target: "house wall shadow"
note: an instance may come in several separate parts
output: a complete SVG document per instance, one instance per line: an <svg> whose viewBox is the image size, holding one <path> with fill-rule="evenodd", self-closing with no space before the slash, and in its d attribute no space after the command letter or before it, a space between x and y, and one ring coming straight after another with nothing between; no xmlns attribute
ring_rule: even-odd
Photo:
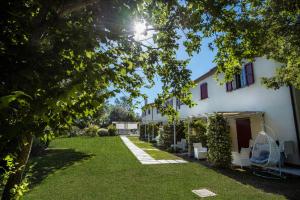
<svg viewBox="0 0 300 200"><path fill-rule="evenodd" d="M35 157L31 158L28 166L30 166L27 170L26 174L28 178L30 184L30 188L32 188L39 184L42 181L50 174L51 174L60 169L64 169L76 163L81 162L82 162L89 159L95 155L91 155L76 151L73 149L47 149L43 156Z"/></svg>

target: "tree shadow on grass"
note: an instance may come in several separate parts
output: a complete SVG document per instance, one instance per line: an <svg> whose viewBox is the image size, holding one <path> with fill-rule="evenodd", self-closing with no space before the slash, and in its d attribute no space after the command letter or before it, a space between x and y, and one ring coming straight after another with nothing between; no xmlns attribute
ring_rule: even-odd
<svg viewBox="0 0 300 200"><path fill-rule="evenodd" d="M300 178L295 176L289 176L287 175L286 179L280 179L278 180L262 178L257 176L252 173L254 171L250 168L246 169L235 168L231 169L218 169L209 165L206 161L193 161L199 163L203 166L207 167L213 170L239 182L242 184L247 185L251 185L251 186L269 193L277 194L285 196L288 199L294 200L299 199L300 195Z"/></svg>
<svg viewBox="0 0 300 200"><path fill-rule="evenodd" d="M76 163L79 163L89 159L95 155L91 155L76 151L73 149L47 149L44 155L43 156L35 157L31 158L29 164L30 168L27 171L28 178L30 183L30 188L34 187L44 180L49 174L51 174L60 169L64 169Z"/></svg>

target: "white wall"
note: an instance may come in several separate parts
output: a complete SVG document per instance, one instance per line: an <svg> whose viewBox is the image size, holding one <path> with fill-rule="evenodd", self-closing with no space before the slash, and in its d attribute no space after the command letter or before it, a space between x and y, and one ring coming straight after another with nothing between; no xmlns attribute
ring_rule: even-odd
<svg viewBox="0 0 300 200"><path fill-rule="evenodd" d="M265 112L265 123L267 127L271 127L272 131L267 129L267 132L275 132L280 142L291 140L296 144L295 154L291 159L291 161L300 164L300 159L298 154L296 134L291 101L290 92L288 87L282 87L278 90L268 89L261 85L261 77L270 77L274 75L276 68L280 66L280 63L262 58L256 58L255 62L253 62L254 75L255 83L249 86L235 90L231 92L226 92L226 86L224 85L220 86L214 78L210 76L199 82L195 88L191 89L193 96L193 101L197 103L196 107L190 108L189 107L181 104L181 109L179 110L180 118L185 118L192 115L197 115L206 113L219 112L246 111L260 111ZM205 82L208 84L208 98L200 101L200 85ZM153 116L154 120L164 119L156 115L156 109ZM152 114L148 115L142 119L151 120Z"/></svg>

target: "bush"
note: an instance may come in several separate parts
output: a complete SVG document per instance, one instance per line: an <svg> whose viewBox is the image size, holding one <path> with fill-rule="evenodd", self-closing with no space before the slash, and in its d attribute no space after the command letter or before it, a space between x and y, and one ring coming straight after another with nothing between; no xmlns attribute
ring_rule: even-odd
<svg viewBox="0 0 300 200"><path fill-rule="evenodd" d="M175 144L174 143L174 128L173 123L170 123L163 126L163 130L161 133L160 139L161 141L162 146L167 149L170 149L171 145ZM176 142L180 141L185 138L185 133L184 122L180 121L176 123Z"/></svg>
<svg viewBox="0 0 300 200"><path fill-rule="evenodd" d="M84 130L79 128L78 126L72 126L68 132L69 137L74 137L79 136L84 134Z"/></svg>
<svg viewBox="0 0 300 200"><path fill-rule="evenodd" d="M148 133L146 134L150 134L150 139L152 136L152 132L155 139L156 135L157 137L159 133L159 127L160 127L158 123L156 124L147 124L147 127L145 124L141 124L140 127L140 137L139 135L140 140L148 140L148 135L145 134L145 127L147 128L146 132Z"/></svg>
<svg viewBox="0 0 300 200"><path fill-rule="evenodd" d="M177 142L182 140L183 139L187 138L186 137L185 135L185 131L184 122L182 121L180 121L176 123L176 140ZM173 127L172 128L173 130Z"/></svg>
<svg viewBox="0 0 300 200"><path fill-rule="evenodd" d="M108 126L108 135L111 136L115 136L117 134L117 130L115 126L112 124Z"/></svg>
<svg viewBox="0 0 300 200"><path fill-rule="evenodd" d="M206 128L207 124L205 120L203 119L197 119L190 122L189 123L189 128L188 126L188 122L185 123L185 135L187 140L188 146L188 151L190 156L193 155L193 143L199 143L199 142L204 146L206 147L207 145L207 141Z"/></svg>
<svg viewBox="0 0 300 200"><path fill-rule="evenodd" d="M173 143L173 124L165 124L163 127L163 132L162 130L160 138L162 147L167 148L165 149L170 148Z"/></svg>
<svg viewBox="0 0 300 200"><path fill-rule="evenodd" d="M89 126L84 129L83 135L93 137L98 136L98 134L100 130L99 126L92 124L89 125Z"/></svg>
<svg viewBox="0 0 300 200"><path fill-rule="evenodd" d="M185 124L185 132L186 138L187 140L190 144L197 143L201 142L203 146L207 147L207 139L206 128L207 124L205 120L203 119L198 119L191 121L189 127L190 129L188 133L188 123Z"/></svg>
<svg viewBox="0 0 300 200"><path fill-rule="evenodd" d="M142 140L145 138L145 125L144 124L140 124L139 131L140 131L139 134L139 139Z"/></svg>
<svg viewBox="0 0 300 200"><path fill-rule="evenodd" d="M98 133L99 136L109 136L109 134L108 129L102 128L101 127Z"/></svg>
<svg viewBox="0 0 300 200"><path fill-rule="evenodd" d="M207 134L208 156L208 161L214 165L214 166L222 168L227 168L231 166L232 157L231 154L231 141L229 133L229 126L223 116L223 115L216 114L212 116L211 115L208 119L207 130Z"/></svg>

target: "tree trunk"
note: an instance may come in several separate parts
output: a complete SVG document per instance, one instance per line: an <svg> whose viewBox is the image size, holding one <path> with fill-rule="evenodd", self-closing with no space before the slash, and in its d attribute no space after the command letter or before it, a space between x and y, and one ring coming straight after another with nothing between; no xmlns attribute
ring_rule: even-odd
<svg viewBox="0 0 300 200"><path fill-rule="evenodd" d="M19 150L17 152L17 156L15 162L17 171L9 176L8 180L5 186L2 196L2 200L8 200L13 199L13 194L11 194L11 189L12 189L17 185L21 184L23 178L23 174L29 157L31 150L33 139L33 135L30 133L25 133L27 134L22 134L18 139L18 144L14 145L19 146Z"/></svg>

